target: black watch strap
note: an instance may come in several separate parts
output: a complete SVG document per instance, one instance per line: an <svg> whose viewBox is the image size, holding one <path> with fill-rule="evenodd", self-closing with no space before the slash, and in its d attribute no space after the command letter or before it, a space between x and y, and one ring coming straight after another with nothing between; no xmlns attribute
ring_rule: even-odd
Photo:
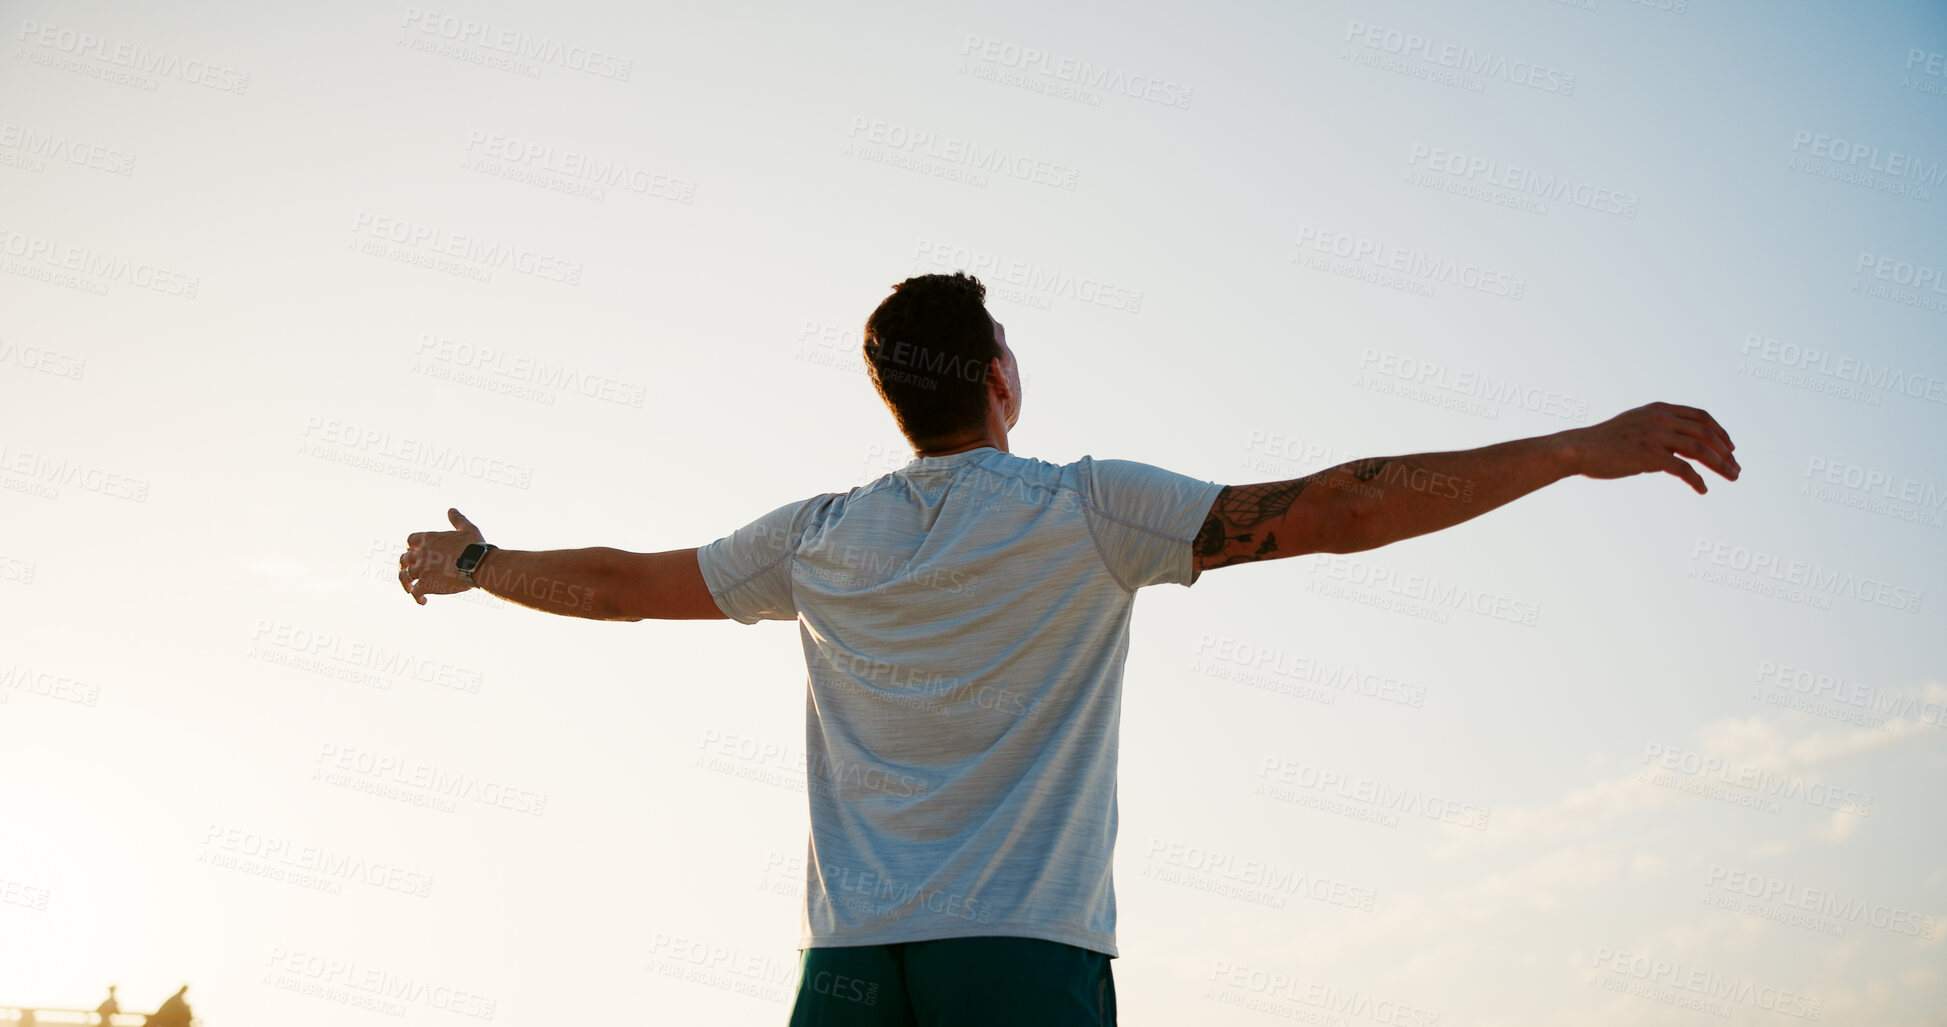
<svg viewBox="0 0 1947 1027"><path fill-rule="evenodd" d="M491 544L481 543L472 543L465 547L455 561L455 569L458 577L470 587L477 587L472 575L487 553L498 547Z"/></svg>

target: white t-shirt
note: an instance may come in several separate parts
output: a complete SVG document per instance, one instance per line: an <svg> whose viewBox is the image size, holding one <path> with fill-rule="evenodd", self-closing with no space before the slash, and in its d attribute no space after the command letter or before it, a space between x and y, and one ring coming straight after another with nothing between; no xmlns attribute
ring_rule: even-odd
<svg viewBox="0 0 1947 1027"><path fill-rule="evenodd" d="M1116 773L1121 686L1135 589L1158 583L1192 584L1196 578L1190 545L1222 486L1138 462L1085 458L1061 466L984 447L946 456L921 458L867 485L786 505L698 551L701 572L721 611L739 621L798 620L807 664L806 745L811 828L800 948L880 944L968 936L1023 936L1062 942L1116 956L1112 853L1117 828Z"/></svg>

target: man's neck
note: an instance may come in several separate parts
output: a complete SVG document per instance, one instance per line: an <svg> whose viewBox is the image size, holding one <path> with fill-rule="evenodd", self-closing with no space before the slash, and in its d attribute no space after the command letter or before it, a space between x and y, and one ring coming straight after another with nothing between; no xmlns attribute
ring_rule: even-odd
<svg viewBox="0 0 1947 1027"><path fill-rule="evenodd" d="M939 444L931 448L915 449L915 458L945 456L990 446L1004 452L1008 452L1008 440L1004 434L998 437L984 435L956 443Z"/></svg>

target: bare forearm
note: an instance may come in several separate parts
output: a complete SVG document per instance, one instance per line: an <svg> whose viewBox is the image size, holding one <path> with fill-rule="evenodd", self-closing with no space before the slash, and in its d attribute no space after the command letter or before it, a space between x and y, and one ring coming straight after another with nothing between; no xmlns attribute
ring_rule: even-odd
<svg viewBox="0 0 1947 1027"><path fill-rule="evenodd" d="M1624 412L1599 424L1468 450L1359 460L1290 480L1226 486L1220 490L1191 546L1196 571L1312 553L1352 553L1460 524L1567 476L1612 479L1657 472L1675 474L1701 495L1708 488L1686 456L1731 481L1741 473L1728 435L1706 411L1657 401Z"/></svg>
<svg viewBox="0 0 1947 1027"><path fill-rule="evenodd" d="M1364 459L1315 474L1315 485L1340 492L1346 516L1331 551L1356 553L1459 524L1576 473L1577 451L1571 435L1558 433L1467 450Z"/></svg>
<svg viewBox="0 0 1947 1027"><path fill-rule="evenodd" d="M607 546L581 549L534 551L495 549L489 552L472 575L476 587L496 596L539 611L588 619L607 620L608 598L614 591L618 561L625 553Z"/></svg>

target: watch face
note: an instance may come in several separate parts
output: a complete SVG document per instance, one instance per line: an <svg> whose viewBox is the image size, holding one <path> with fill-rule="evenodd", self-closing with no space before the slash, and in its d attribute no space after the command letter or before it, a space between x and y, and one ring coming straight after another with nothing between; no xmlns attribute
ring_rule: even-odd
<svg viewBox="0 0 1947 1027"><path fill-rule="evenodd" d="M487 550L485 546L479 543L474 543L467 546L456 561L456 568L462 572L469 573L475 569Z"/></svg>

